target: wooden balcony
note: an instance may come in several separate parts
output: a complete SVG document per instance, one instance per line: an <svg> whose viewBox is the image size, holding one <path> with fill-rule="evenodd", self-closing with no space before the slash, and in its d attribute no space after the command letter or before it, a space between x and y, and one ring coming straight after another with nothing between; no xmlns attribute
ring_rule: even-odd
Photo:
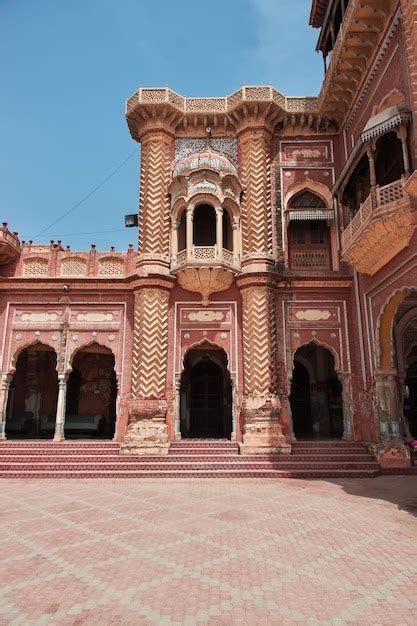
<svg viewBox="0 0 417 626"><path fill-rule="evenodd" d="M311 250L305 251L292 250L290 257L290 270L301 270L303 271L307 270L327 270L331 269L330 264L330 256L328 250Z"/></svg>
<svg viewBox="0 0 417 626"><path fill-rule="evenodd" d="M407 193L408 182L404 177L383 187L377 186L374 192L370 194L346 228L342 234L341 240L342 248L342 260L353 266L358 271L372 276L383 267L402 250L408 245L417 223L417 201Z"/></svg>

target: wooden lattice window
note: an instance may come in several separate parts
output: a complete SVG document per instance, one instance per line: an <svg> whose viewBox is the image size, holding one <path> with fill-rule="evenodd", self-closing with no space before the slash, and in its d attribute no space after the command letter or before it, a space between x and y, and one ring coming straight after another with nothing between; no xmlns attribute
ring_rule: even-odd
<svg viewBox="0 0 417 626"><path fill-rule="evenodd" d="M24 261L23 266L23 276L46 276L48 273L48 260L41 258L29 258Z"/></svg>

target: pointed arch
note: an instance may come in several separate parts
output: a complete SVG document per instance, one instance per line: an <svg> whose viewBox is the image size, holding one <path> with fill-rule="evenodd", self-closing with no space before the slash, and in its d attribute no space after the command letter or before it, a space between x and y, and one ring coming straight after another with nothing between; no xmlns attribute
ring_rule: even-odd
<svg viewBox="0 0 417 626"><path fill-rule="evenodd" d="M198 349L203 349L207 345L207 349L211 349L220 350L224 352L226 356L226 366L230 373L230 356L226 348L216 342L210 340L206 338L204 338L199 341L195 342L188 347L185 351L181 360L181 374L184 370L185 366L185 360L188 354L191 350Z"/></svg>
<svg viewBox="0 0 417 626"><path fill-rule="evenodd" d="M110 354L114 357L115 363L115 371L116 369L116 355L112 347L98 341L95 338L75 347L72 352L68 356L66 369L66 373L70 373L72 370L72 365L77 354L81 351L85 350L90 347L96 345L103 354Z"/></svg>
<svg viewBox="0 0 417 626"><path fill-rule="evenodd" d="M37 339L25 342L21 345L19 345L11 357L7 370L4 374L12 375L15 373L16 369L17 360L24 350L28 349L37 345L49 347L56 354L57 358L57 369L58 367L58 353L55 345L50 341L42 337L42 339Z"/></svg>
<svg viewBox="0 0 417 626"><path fill-rule="evenodd" d="M293 198L299 193L303 191L308 191L320 198L325 204L328 209L331 209L333 205L333 201L331 191L326 185L306 177L305 178L292 184L288 189L284 199L284 206L286 210L289 206L292 198Z"/></svg>
<svg viewBox="0 0 417 626"><path fill-rule="evenodd" d="M300 344L292 353L291 363L293 364L296 353L299 349L312 343L316 345L324 348L328 350L332 355L334 359L334 369L337 374L341 373L341 360L339 355L337 351L334 347L327 343L321 340L319 340L315 337L313 337L305 341Z"/></svg>
<svg viewBox="0 0 417 626"><path fill-rule="evenodd" d="M400 287L392 291L385 301L381 308L376 322L374 339L375 343L376 367L385 370L394 369L393 324L398 308L405 298L417 289L413 286L409 287L404 287Z"/></svg>

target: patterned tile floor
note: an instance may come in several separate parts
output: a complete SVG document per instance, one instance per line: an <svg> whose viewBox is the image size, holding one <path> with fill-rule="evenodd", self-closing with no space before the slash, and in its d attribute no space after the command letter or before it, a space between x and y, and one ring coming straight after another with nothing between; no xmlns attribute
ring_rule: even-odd
<svg viewBox="0 0 417 626"><path fill-rule="evenodd" d="M218 625L323 624L404 625L417 623L417 478L412 476L390 476L371 479L315 481L214 479L210 480L66 480L0 481L0 586L0 625L134 625L203 624Z"/></svg>

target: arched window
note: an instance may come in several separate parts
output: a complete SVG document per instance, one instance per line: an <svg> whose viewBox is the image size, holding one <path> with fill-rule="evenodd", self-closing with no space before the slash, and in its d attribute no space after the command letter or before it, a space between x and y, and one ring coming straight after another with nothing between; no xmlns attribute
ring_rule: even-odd
<svg viewBox="0 0 417 626"><path fill-rule="evenodd" d="M349 210L352 217L356 214L362 204L370 194L370 170L368 156L364 154L351 175L343 193L343 204L348 207Z"/></svg>
<svg viewBox="0 0 417 626"><path fill-rule="evenodd" d="M403 157L402 142L397 136L395 132L389 132L378 139L376 146L375 166L376 180L378 185L383 186L393 182L399 180L404 173L404 162Z"/></svg>
<svg viewBox="0 0 417 626"><path fill-rule="evenodd" d="M216 243L216 217L215 210L210 204L201 204L196 207L194 211L193 228L193 242L195 246L214 246Z"/></svg>
<svg viewBox="0 0 417 626"><path fill-rule="evenodd" d="M314 208L321 209L325 209L326 205L324 201L319 197L315 194L307 190L303 190L291 198L289 204L290 208L297 209L309 209Z"/></svg>

